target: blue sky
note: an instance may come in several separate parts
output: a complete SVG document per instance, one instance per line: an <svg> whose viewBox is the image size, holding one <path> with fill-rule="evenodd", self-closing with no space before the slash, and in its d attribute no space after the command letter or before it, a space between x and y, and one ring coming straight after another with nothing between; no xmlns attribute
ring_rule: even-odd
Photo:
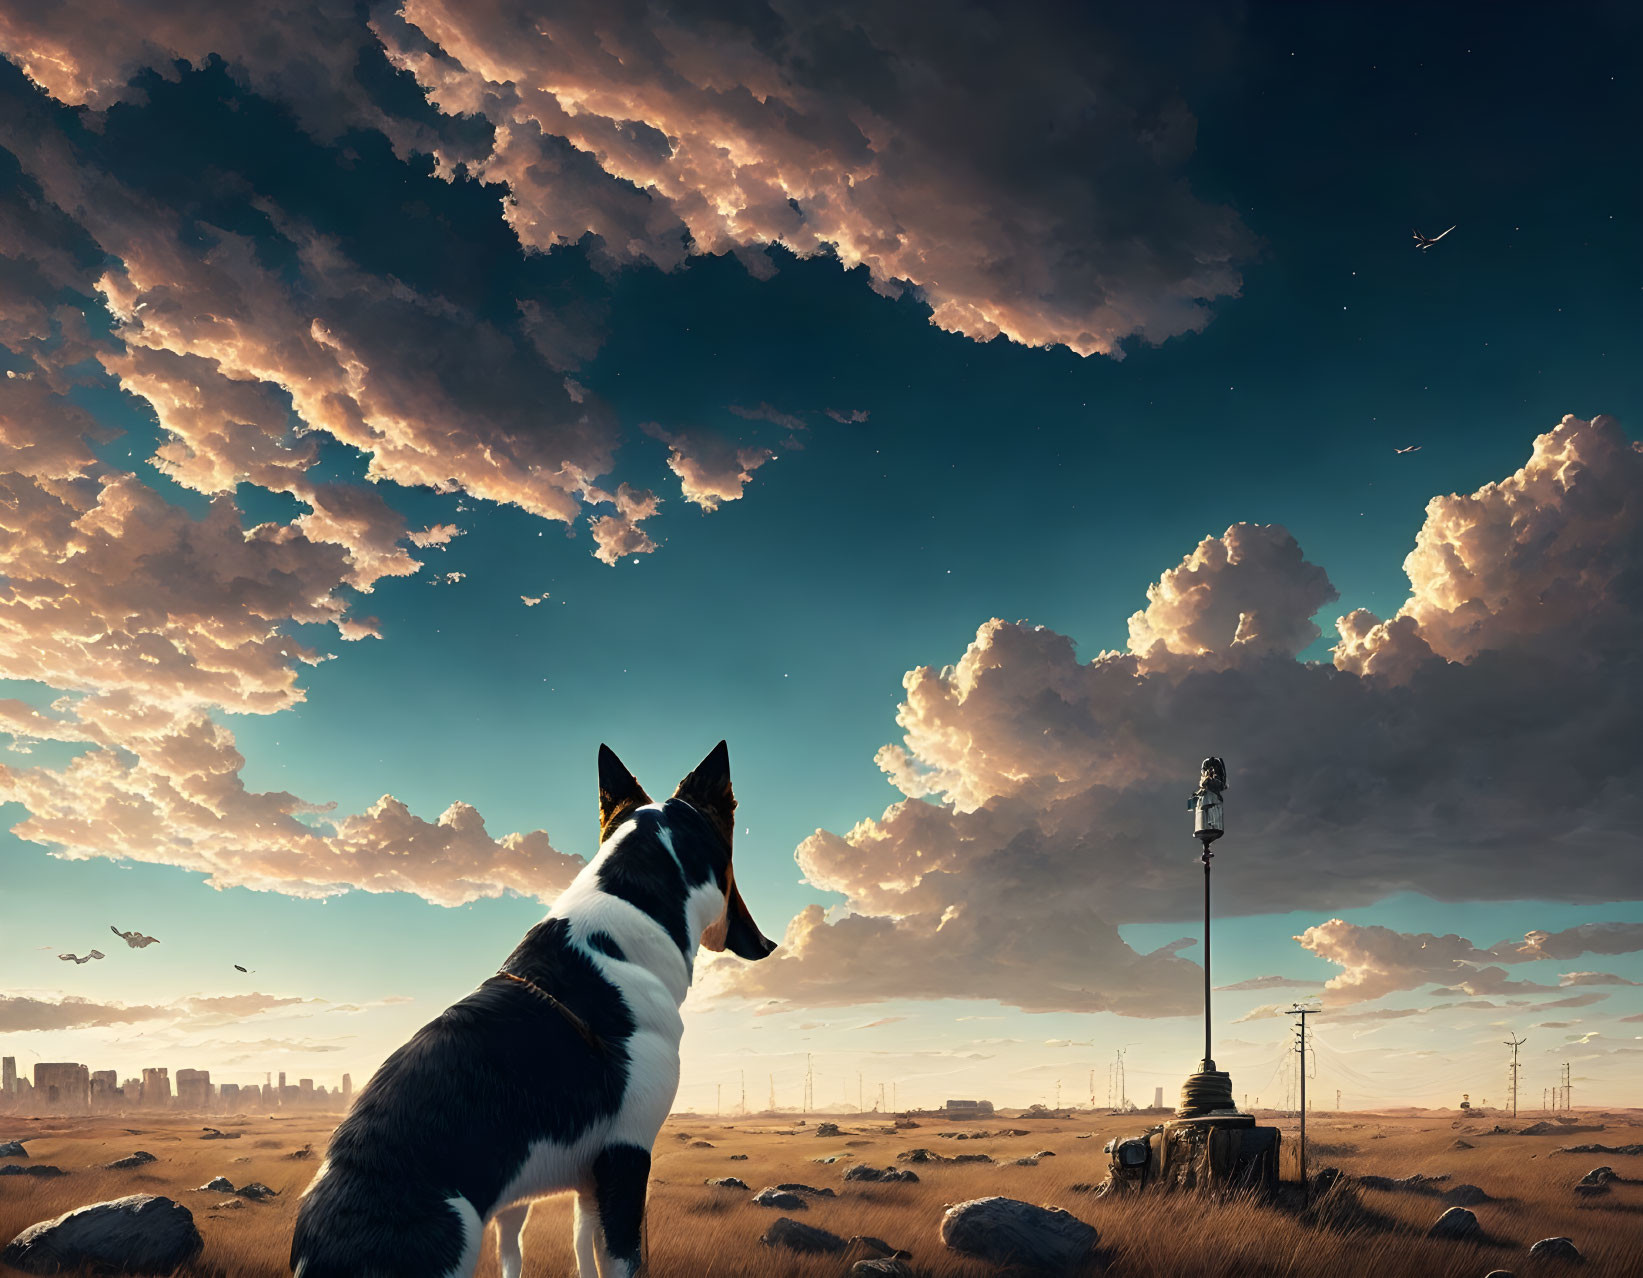
<svg viewBox="0 0 1643 1278"><path fill-rule="evenodd" d="M904 672L956 663L988 619L1024 620L1072 639L1083 662L1124 647L1149 585L1231 524L1281 525L1335 588L1297 659L1329 662L1335 618L1361 606L1389 618L1411 592L1403 565L1433 499L1512 476L1563 416L1613 415L1627 440L1639 421L1637 173L1619 162L1638 93L1613 14L1543 32L1525 17L1482 23L1456 9L1412 30L1375 27L1370 9L1254 6L1236 23L1202 13L1179 48L1147 25L1116 33L1195 119L1195 147L1172 176L1241 225L1236 295L1213 296L1203 331L1121 343L1122 359L933 326L929 306L944 280L885 297L867 267L751 240L763 279L729 253L698 253L665 270L592 239L528 253L503 215L501 178L443 177L395 131L425 124L451 156L473 148L474 117L443 116L368 48L344 93L401 123L375 131L348 115L324 128L280 97L278 78L232 47L174 46L197 66L164 82L110 35L78 53L107 76L106 114L0 67L0 90L47 122L68 161L10 139L10 199L53 201L72 173L115 184L156 216L153 229L83 229L117 263L116 231L200 252L219 231L246 236L267 279L307 289L291 223L312 226L367 281L391 280L500 331L518 352L497 363L481 336L470 350L345 299L327 302L332 327L400 343L409 386L423 340L453 402L483 401L516 432L565 411L557 369L531 363L518 306L526 298L587 336L572 376L616 446L613 474L661 497L652 551L598 563L583 516L568 526L508 503L391 480L369 486L411 530L452 523L462 534L354 599L353 614L378 618L381 637L346 643L330 625L286 623L285 630L334 659L300 669L301 703L268 715L206 707L233 735L245 785L359 813L390 793L427 821L458 800L479 810L491 835L545 829L558 851L583 857L595 844L594 750L608 741L647 786L668 789L720 736L729 739L739 800L738 881L771 936L813 901L836 909L851 897L804 883L793 850L820 828L839 836L903 798L873 759L898 729ZM52 842L4 835L7 985L18 998L163 1002L243 991L326 1001L265 1009L230 1031L195 1014L150 1029L170 1064L259 1071L242 1042L278 1042L300 1070L362 1076L409 1031L484 976L543 907L527 896L442 907L411 893L340 892L321 902L270 890L206 887L182 856L136 853L105 836L84 860L52 859ZM695 1104L753 1049L789 1075L808 1035L825 1037L831 1070L922 1077L911 1053L939 1053L924 1082L1031 1100L1104 1064L1123 1041L1168 1080L1192 1065L1197 1022L967 998L957 979L947 997L823 1003L753 1020L757 999L701 1008L680 1104ZM1331 917L1406 933L1458 933L1480 946L1591 922L1643 923L1643 902L1604 888L1501 901L1481 871L1476 899L1433 900L1417 888L1228 919L1216 931L1217 981L1283 974L1321 982L1341 969L1290 939ZM210 499L155 469L154 453L172 434L147 400L82 364L62 397L118 432L94 453L201 520ZM773 452L717 510L691 503L650 425ZM75 1052L135 1073L142 1027L0 1034L21 1055ZM1114 903L1100 915L1138 955L1198 930L1192 910ZM1480 1007L1437 1029L1364 1030L1363 1051L1494 1042L1494 1012ZM1549 1051L1598 1023L1618 1042L1643 1000L1619 987L1534 1046ZM1146 854L1194 883L1188 820L1175 800L1158 804ZM367 451L321 432L307 479L366 490ZM97 944L114 922L161 936L163 945L77 968L54 954ZM291 521L307 508L292 495L242 481L234 491L246 523ZM1638 951L1512 968L1538 981L1589 968L1643 981ZM138 341L93 286L52 293L82 303L99 342ZM1188 216L1144 180L1135 207L1105 195L1114 225ZM1243 830L1270 828L1234 786L1222 872L1238 875ZM1103 33L1049 8L1019 29L1020 53L1060 22L1074 45ZM1270 1018L1236 1026L1254 1070L1287 1032ZM15 679L6 694L38 706L97 684ZM61 767L87 744L45 741L13 765ZM1610 1102L1625 1101L1623 1057L1589 1065ZM1065 264L1121 247L1101 237L1043 248ZM1114 270L1109 294L1145 313L1147 287ZM47 366L54 344L0 352L16 372ZM1634 525L1621 521L1596 557L1636 555ZM1221 995L1230 1014L1300 991ZM1408 236L1455 223L1455 233L1424 255ZM1175 788L1187 793L1204 743L1181 754ZM974 158L950 141L937 158L965 172ZM1503 858L1537 855L1501 832ZM973 1037L1020 1040L966 1053Z"/></svg>

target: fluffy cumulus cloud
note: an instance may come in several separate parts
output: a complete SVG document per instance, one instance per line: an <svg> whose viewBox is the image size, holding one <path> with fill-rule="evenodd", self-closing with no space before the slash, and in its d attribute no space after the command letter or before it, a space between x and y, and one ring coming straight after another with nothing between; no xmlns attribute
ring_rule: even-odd
<svg viewBox="0 0 1643 1278"><path fill-rule="evenodd" d="M1332 1003L1367 1001L1395 992L1444 983L1438 993L1477 995L1551 992L1576 986L1632 985L1636 983L1613 974L1589 971L1563 972L1555 984L1510 977L1502 965L1643 951L1643 924L1619 923L1584 924L1555 933L1529 932L1522 942L1504 941L1484 949L1455 934L1404 933L1380 926L1353 924L1334 919L1310 928L1295 938L1303 948L1344 969L1325 984L1325 998Z"/></svg>
<svg viewBox="0 0 1643 1278"><path fill-rule="evenodd" d="M819 830L796 851L808 881L847 899L832 917L811 910L794 921L779 955L735 973L732 987L758 997L864 1001L913 993L992 994L1020 1006L1164 1007L1170 979L1149 988L1137 959L1102 929L1115 922L1191 918L1199 893L1184 802L1205 753L1229 760L1228 831L1217 866L1220 908L1247 914L1360 906L1411 889L1439 898L1618 900L1637 894L1632 811L1643 774L1633 739L1643 700L1635 635L1643 616L1643 453L1610 418L1568 419L1537 439L1524 469L1473 494L1434 499L1410 560L1411 599L1391 622L1344 618L1333 664L1295 660L1318 633L1312 616L1336 591L1282 528L1237 526L1204 541L1148 591L1148 606L1131 620L1130 649L1079 661L1070 638L1030 624L988 621L955 664L909 671L897 720L903 740L880 751L877 761L906 798L841 834ZM1359 998L1417 982L1508 989L1505 964L1631 946L1630 924L1540 935L1481 953L1460 938L1400 939L1329 924L1308 934L1346 961L1332 988Z"/></svg>
<svg viewBox="0 0 1643 1278"><path fill-rule="evenodd" d="M643 429L669 446L667 465L680 480L684 498L708 512L718 509L722 502L740 500L755 471L777 456L769 448L742 446L716 433L690 430L671 432L653 422Z"/></svg>
<svg viewBox="0 0 1643 1278"><path fill-rule="evenodd" d="M759 274L770 270L758 250L772 244L862 267L881 292L915 289L945 330L1116 355L1127 336L1154 342L1204 326L1210 300L1235 295L1252 240L1231 209L1196 198L1183 175L1195 147L1196 121L1180 93L1187 67L1161 67L1117 24L1055 6L909 5L763 3L684 6L655 0L615 10L590 1L542 8L513 0L422 0L370 10L327 0L287 7L250 28L211 4L181 2L155 14L97 0L0 7L0 50L61 102L98 108L142 96L141 71L173 76L178 59L198 66L217 56L239 82L286 105L319 138L361 128L384 131L402 154L431 153L443 172L465 171L506 189L505 216L522 244L536 250L591 240L610 260L674 267L690 252L737 253ZM364 87L384 59L414 79L436 111L390 113ZM1029 87L1006 100L974 89L1003 77Z"/></svg>

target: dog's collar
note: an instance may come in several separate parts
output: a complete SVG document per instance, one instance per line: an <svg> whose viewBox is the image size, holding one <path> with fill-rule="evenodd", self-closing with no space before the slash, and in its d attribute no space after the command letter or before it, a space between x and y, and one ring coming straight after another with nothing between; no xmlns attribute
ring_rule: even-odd
<svg viewBox="0 0 1643 1278"><path fill-rule="evenodd" d="M498 970L497 976L517 983L548 1003L565 1018L589 1046L602 1053L607 1050L606 1044L584 1019L555 996L527 978L505 970Z"/></svg>

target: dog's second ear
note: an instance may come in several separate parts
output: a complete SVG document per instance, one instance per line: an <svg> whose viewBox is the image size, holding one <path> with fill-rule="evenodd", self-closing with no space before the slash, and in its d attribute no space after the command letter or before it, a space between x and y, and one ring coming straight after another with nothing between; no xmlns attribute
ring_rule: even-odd
<svg viewBox="0 0 1643 1278"><path fill-rule="evenodd" d="M735 801L732 789L727 744L722 740L688 776L679 783L673 796L689 803L713 823L730 846L733 841Z"/></svg>
<svg viewBox="0 0 1643 1278"><path fill-rule="evenodd" d="M601 744L598 755L600 814L600 841L604 841L634 809L653 802L634 777L606 745Z"/></svg>

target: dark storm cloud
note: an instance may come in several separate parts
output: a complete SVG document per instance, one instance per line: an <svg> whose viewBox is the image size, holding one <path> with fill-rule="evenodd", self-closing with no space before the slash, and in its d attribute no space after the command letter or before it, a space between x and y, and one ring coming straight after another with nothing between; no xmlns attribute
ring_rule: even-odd
<svg viewBox="0 0 1643 1278"><path fill-rule="evenodd" d="M585 241L601 259L673 267L689 252L734 252L759 274L770 269L758 250L776 242L802 255L825 251L867 269L879 290L917 289L946 330L1117 355L1127 336L1154 342L1204 326L1212 299L1237 295L1251 239L1231 210L1197 198L1183 175L1195 147L1196 122L1182 94L1194 69L1184 54L1218 19L1180 8L1168 48L1154 47L1121 17L1105 21L1066 5L794 3L567 5L421 0L363 11L347 3L307 3L252 23L198 0L139 10L102 0L43 7L10 2L0 9L0 49L62 102L99 108L145 94L140 72L220 59L237 82L286 105L322 141L365 128L390 136L400 156L431 152L443 174L470 173L507 188L505 215L524 246L541 249Z"/></svg>
<svg viewBox="0 0 1643 1278"><path fill-rule="evenodd" d="M1523 469L1474 493L1433 498L1408 563L1411 598L1389 622L1354 613L1330 665L1294 659L1317 633L1311 615L1336 592L1284 530L1240 525L1205 541L1155 585L1130 624L1131 650L1080 662L1068 637L1023 623L987 622L957 664L909 671L897 720L905 739L878 752L878 763L908 798L841 835L819 830L796 853L809 882L847 898L832 918L813 908L797 917L771 960L730 973L731 987L751 996L846 1002L912 995L991 996L1025 1008L1112 1006L1142 1015L1171 1001L1148 1002L1141 957L1109 936L1098 953L1079 950L1111 923L1191 918L1199 900L1185 801L1204 753L1225 754L1232 774L1216 889L1221 908L1249 914L1365 906L1404 890L1444 899L1630 900L1637 894L1634 803L1643 775L1634 739L1643 704L1636 634L1643 617L1643 451L1610 419L1568 419L1538 439ZM1515 988L1498 964L1634 946L1634 924L1539 933L1480 954L1467 940L1433 952L1389 929L1351 929L1337 920L1308 932L1314 949L1349 969L1331 985L1359 997L1441 980L1476 991ZM1394 961L1379 953L1380 941L1421 956Z"/></svg>

